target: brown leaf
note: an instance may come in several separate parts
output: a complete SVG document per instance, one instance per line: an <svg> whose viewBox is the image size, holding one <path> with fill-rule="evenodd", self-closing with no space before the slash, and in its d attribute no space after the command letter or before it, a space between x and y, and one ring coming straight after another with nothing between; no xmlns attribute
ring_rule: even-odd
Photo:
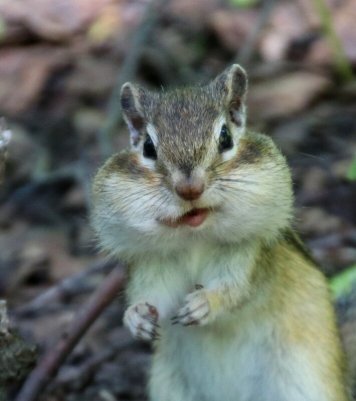
<svg viewBox="0 0 356 401"><path fill-rule="evenodd" d="M249 106L249 114L255 119L272 119L284 117L303 110L310 102L324 92L328 88L331 83L326 77L305 71L290 73L280 77L264 81L252 87L250 92L248 104Z"/></svg>
<svg viewBox="0 0 356 401"><path fill-rule="evenodd" d="M55 1L41 0L28 0L24 1L14 0L3 0L0 5L0 14L4 16L5 23L11 25L18 25L44 39L57 41L71 38L72 35L86 28L88 25L105 5L111 2L111 0L59 0Z"/></svg>
<svg viewBox="0 0 356 401"><path fill-rule="evenodd" d="M36 47L16 48L0 50L0 109L4 112L13 115L25 111L37 100L40 93L51 73L58 68L63 67L68 59L68 54L65 50L52 48L44 46L38 46Z"/></svg>
<svg viewBox="0 0 356 401"><path fill-rule="evenodd" d="M260 50L264 59L268 61L279 61L284 59L287 50L292 40L296 39L306 33L310 28L310 24L308 20L297 3L291 2L289 3L281 3L273 11L271 18L265 33L260 42Z"/></svg>
<svg viewBox="0 0 356 401"><path fill-rule="evenodd" d="M230 50L236 52L244 42L250 30L257 24L258 14L256 10L242 10L238 11L224 10L219 10L211 14L209 24L220 40L225 47Z"/></svg>
<svg viewBox="0 0 356 401"><path fill-rule="evenodd" d="M200 28L205 25L207 20L209 20L210 13L216 9L219 4L219 0L171 0L168 5L168 11L167 15L173 15L185 21L189 21L190 24L194 24L194 26Z"/></svg>

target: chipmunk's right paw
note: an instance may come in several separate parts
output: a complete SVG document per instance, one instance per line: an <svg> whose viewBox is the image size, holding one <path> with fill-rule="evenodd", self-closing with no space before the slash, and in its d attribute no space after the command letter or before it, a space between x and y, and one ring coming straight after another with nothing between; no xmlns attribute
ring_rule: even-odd
<svg viewBox="0 0 356 401"><path fill-rule="evenodd" d="M146 302L147 303L140 303L130 306L126 311L124 315L124 324L130 331L135 338L146 341L152 341L159 338L158 328L159 330L158 319L159 315L158 314L157 308L153 306Z"/></svg>

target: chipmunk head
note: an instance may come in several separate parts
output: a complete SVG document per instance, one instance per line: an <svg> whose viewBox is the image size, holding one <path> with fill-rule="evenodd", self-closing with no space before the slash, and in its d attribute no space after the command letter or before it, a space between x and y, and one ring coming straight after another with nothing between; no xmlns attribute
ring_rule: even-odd
<svg viewBox="0 0 356 401"><path fill-rule="evenodd" d="M245 100L247 88L247 77L245 71L236 64L226 70L208 85L174 90L160 93L154 93L131 83L124 84L121 91L121 104L125 120L130 130L131 149L112 157L101 170L97 176L94 187L95 223L105 245L105 236L108 248L121 248L112 242L113 231L126 229L133 234L143 233L145 240L169 241L171 237L176 245L178 239L201 236L208 236L234 242L255 235L266 235L277 232L287 221L290 215L291 199L289 172L282 157L269 138L246 132L246 113ZM279 211L281 218L276 218L276 212L270 212L280 203L286 206Z"/></svg>
<svg viewBox="0 0 356 401"><path fill-rule="evenodd" d="M199 198L206 187L208 178L205 172L215 163L219 161L225 161L234 157L238 140L245 129L245 107L244 103L247 86L247 79L245 71L239 65L233 65L208 86L175 90L167 93L157 94L152 94L127 82L121 89L121 103L125 119L130 131L132 151L137 153L141 165L167 175L171 187L183 200L194 200Z"/></svg>

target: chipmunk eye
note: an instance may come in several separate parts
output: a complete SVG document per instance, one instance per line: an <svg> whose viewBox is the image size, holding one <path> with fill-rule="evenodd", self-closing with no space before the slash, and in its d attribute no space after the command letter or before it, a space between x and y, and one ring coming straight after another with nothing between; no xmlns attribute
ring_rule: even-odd
<svg viewBox="0 0 356 401"><path fill-rule="evenodd" d="M157 155L155 147L153 142L150 136L148 135L146 135L146 137L145 141L143 145L143 155L144 157L149 158L155 160L157 159Z"/></svg>
<svg viewBox="0 0 356 401"><path fill-rule="evenodd" d="M219 140L219 152L221 153L230 149L233 147L233 140L231 135L226 125L224 124L221 129Z"/></svg>

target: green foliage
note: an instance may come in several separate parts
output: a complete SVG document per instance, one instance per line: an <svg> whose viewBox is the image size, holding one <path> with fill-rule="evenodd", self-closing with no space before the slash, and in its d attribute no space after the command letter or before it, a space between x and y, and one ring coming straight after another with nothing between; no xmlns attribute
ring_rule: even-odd
<svg viewBox="0 0 356 401"><path fill-rule="evenodd" d="M355 158L351 164L351 165L347 173L347 179L355 181L356 179L356 156Z"/></svg>
<svg viewBox="0 0 356 401"><path fill-rule="evenodd" d="M330 286L333 294L336 299L350 292L352 288L356 283L356 264L341 273L330 279Z"/></svg>
<svg viewBox="0 0 356 401"><path fill-rule="evenodd" d="M352 81L354 78L352 68L350 63L345 53L342 43L335 30L334 25L333 16L326 1L327 0L313 0L314 6L320 17L323 30L326 38L329 43L330 48L333 54L335 66L337 71L339 75L345 82Z"/></svg>
<svg viewBox="0 0 356 401"><path fill-rule="evenodd" d="M235 7L246 8L254 6L259 3L259 0L229 0L230 4Z"/></svg>

